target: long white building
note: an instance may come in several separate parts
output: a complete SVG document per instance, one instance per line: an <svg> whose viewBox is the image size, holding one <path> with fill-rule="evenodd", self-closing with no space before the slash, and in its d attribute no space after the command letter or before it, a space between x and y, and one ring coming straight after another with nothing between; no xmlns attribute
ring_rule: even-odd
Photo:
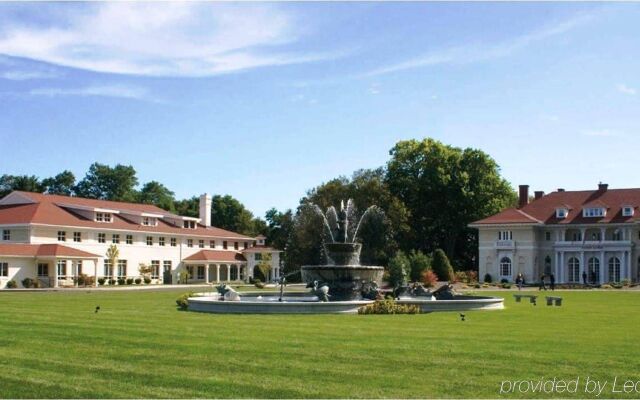
<svg viewBox="0 0 640 400"><path fill-rule="evenodd" d="M24 278L37 279L42 287L74 286L79 276L95 277L96 284L99 279L140 278L139 265L151 266L152 284L172 284L187 276L189 283L204 283L230 281L247 281L255 275L255 267L263 259L270 260L269 281L279 275L279 251L266 246L262 236L255 238L211 226L211 199L207 194L200 197L200 218L185 217L170 213L153 205L107 201L18 191L14 191L0 200L0 288L5 288L8 282L14 280L20 288ZM116 245L119 253L117 265L112 265L106 255L108 247Z"/></svg>
<svg viewBox="0 0 640 400"><path fill-rule="evenodd" d="M585 277L588 283L619 282L623 280L638 281L640 272L640 189L609 189L607 184L599 184L597 190L575 191L558 190L546 195L542 192L536 192L530 202L528 185L520 185L519 205L469 225L479 230L479 278L483 279L488 273L493 281L503 280L514 281L517 274L522 273L528 282L538 282L542 275L553 275L558 283L582 283Z"/></svg>

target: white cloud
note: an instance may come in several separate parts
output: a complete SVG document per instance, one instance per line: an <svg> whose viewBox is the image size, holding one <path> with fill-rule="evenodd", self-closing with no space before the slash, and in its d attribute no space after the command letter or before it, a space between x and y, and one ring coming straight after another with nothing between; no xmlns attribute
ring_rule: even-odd
<svg viewBox="0 0 640 400"><path fill-rule="evenodd" d="M54 97L65 96L91 96L106 97L130 99L134 100L157 101L150 96L147 89L135 86L121 85L96 85L77 88L59 88L57 87L33 89L29 91L29 95L38 96Z"/></svg>
<svg viewBox="0 0 640 400"><path fill-rule="evenodd" d="M299 36L292 17L274 5L184 2L109 2L62 8L62 17L39 25L20 23L15 20L3 23L0 28L0 53L41 61L57 65L99 72L157 76L207 76L245 70L252 68L310 62L339 57L341 53L303 53L281 50L287 45L295 42Z"/></svg>
<svg viewBox="0 0 640 400"><path fill-rule="evenodd" d="M0 72L0 79L4 79L18 81L36 79L49 79L59 77L60 75L59 73L52 71L25 70L24 70L7 70L9 71Z"/></svg>
<svg viewBox="0 0 640 400"><path fill-rule="evenodd" d="M368 72L363 76L375 76L410 69L447 64L466 64L487 61L508 56L514 52L545 39L563 34L593 19L592 15L582 14L567 20L515 38L510 40L495 44L467 44L443 49L415 58L402 62L378 68Z"/></svg>
<svg viewBox="0 0 640 400"><path fill-rule="evenodd" d="M368 93L372 95L376 95L381 93L381 91L379 86L380 85L376 83L369 85Z"/></svg>
<svg viewBox="0 0 640 400"><path fill-rule="evenodd" d="M620 133L609 129L599 129L595 130L586 130L581 133L586 136L597 137L611 137L620 136Z"/></svg>
<svg viewBox="0 0 640 400"><path fill-rule="evenodd" d="M637 90L635 88L629 87L624 84L618 84L617 86L617 90L622 93L629 95L635 95L637 94Z"/></svg>

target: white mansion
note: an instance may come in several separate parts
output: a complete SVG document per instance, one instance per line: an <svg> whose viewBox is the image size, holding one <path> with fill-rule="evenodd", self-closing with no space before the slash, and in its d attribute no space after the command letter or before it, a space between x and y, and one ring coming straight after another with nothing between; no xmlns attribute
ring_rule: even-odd
<svg viewBox="0 0 640 400"><path fill-rule="evenodd" d="M279 275L279 251L264 245L264 237L250 237L211 226L211 199L207 194L200 196L200 218L185 217L170 213L153 205L106 201L64 196L15 191L0 199L0 288L5 288L8 281L15 280L19 288L24 278L37 279L43 287L73 286L75 277L86 275L97 279L140 278L139 265L150 266L152 283L177 283L183 270L188 272L188 282L248 281L254 274L255 266L263 260L270 260L269 280ZM117 265L112 265L105 255L110 245L116 245L119 251Z"/></svg>
<svg viewBox="0 0 640 400"><path fill-rule="evenodd" d="M526 282L538 282L543 274L554 275L556 282L563 283L583 282L585 278L589 282L619 282L626 279L638 281L640 268L640 189L609 189L607 184L599 184L598 190L578 191L566 191L561 189L546 195L542 192L535 192L533 200L529 201L528 185L519 186L519 205L469 225L479 230L479 278L483 279L489 273L494 281L506 279L512 282L519 273L523 274Z"/></svg>

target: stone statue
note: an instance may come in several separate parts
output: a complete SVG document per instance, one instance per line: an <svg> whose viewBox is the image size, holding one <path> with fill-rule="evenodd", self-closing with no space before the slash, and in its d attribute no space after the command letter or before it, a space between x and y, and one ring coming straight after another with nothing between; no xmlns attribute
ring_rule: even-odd
<svg viewBox="0 0 640 400"><path fill-rule="evenodd" d="M228 301L240 301L241 299L240 295L230 286L226 284L222 283L219 285L215 287L218 292L223 298L223 300Z"/></svg>
<svg viewBox="0 0 640 400"><path fill-rule="evenodd" d="M315 281L314 281L312 285L307 285L307 287L311 287L311 293L316 296L318 297L319 301L325 302L329 301L329 288L326 284L320 285L317 280Z"/></svg>
<svg viewBox="0 0 640 400"><path fill-rule="evenodd" d="M344 202L341 203L341 208L338 214L337 227L337 234L334 242L342 243L346 243L348 238L347 237L348 222L347 217L347 212L344 206Z"/></svg>
<svg viewBox="0 0 640 400"><path fill-rule="evenodd" d="M362 286L362 290L361 294L363 298L371 300L379 300L384 299L380 291L376 282L372 281L368 283L363 281Z"/></svg>

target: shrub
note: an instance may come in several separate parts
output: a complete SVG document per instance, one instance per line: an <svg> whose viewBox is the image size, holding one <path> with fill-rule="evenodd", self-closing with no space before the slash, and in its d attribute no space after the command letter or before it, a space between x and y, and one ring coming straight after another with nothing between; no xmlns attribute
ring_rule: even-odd
<svg viewBox="0 0 640 400"><path fill-rule="evenodd" d="M263 289L265 286L265 284L259 279L254 279L253 282L256 288Z"/></svg>
<svg viewBox="0 0 640 400"><path fill-rule="evenodd" d="M629 286L631 282L630 279L624 278L626 279L623 279L620 283L624 286Z"/></svg>
<svg viewBox="0 0 640 400"><path fill-rule="evenodd" d="M104 285L106 281L106 279L102 277L100 278L98 278L98 283L100 286L104 286Z"/></svg>
<svg viewBox="0 0 640 400"><path fill-rule="evenodd" d="M181 309L183 310L187 310L188 308L188 298L190 297L194 297L194 292L188 292L179 296L177 300L176 301L177 306Z"/></svg>
<svg viewBox="0 0 640 400"><path fill-rule="evenodd" d="M11 280L7 282L6 287L9 289L17 288L17 284L15 280Z"/></svg>
<svg viewBox="0 0 640 400"><path fill-rule="evenodd" d="M506 289L510 289L512 286L512 284L507 282L503 282L501 285L502 288Z"/></svg>
<svg viewBox="0 0 640 400"><path fill-rule="evenodd" d="M127 278L126 280L126 284L128 285L132 285L134 283L134 279L132 278Z"/></svg>
<svg viewBox="0 0 640 400"><path fill-rule="evenodd" d="M487 283L492 283L492 278L491 274L487 273L486 273L484 277L484 282Z"/></svg>
<svg viewBox="0 0 640 400"><path fill-rule="evenodd" d="M419 314L421 311L420 307L416 305L401 305L397 304L393 299L387 299L383 300L377 300L374 302L358 309L358 314Z"/></svg>
<svg viewBox="0 0 640 400"><path fill-rule="evenodd" d="M142 279L140 278L136 278L135 280L135 284L138 285L140 285L142 283Z"/></svg>
<svg viewBox="0 0 640 400"><path fill-rule="evenodd" d="M118 285L124 285L126 282L125 278L120 278L122 277L118 278L117 277L117 281Z"/></svg>
<svg viewBox="0 0 640 400"><path fill-rule="evenodd" d="M612 286L609 284L602 284L600 287L600 288L605 289L612 289Z"/></svg>
<svg viewBox="0 0 640 400"><path fill-rule="evenodd" d="M23 287L26 288L31 288L33 285L33 279L28 277L26 278L24 278L21 282Z"/></svg>
<svg viewBox="0 0 640 400"><path fill-rule="evenodd" d="M500 283L505 284L505 283L509 283L509 280L505 278L502 278L500 282Z"/></svg>
<svg viewBox="0 0 640 400"><path fill-rule="evenodd" d="M478 282L478 272L473 270L469 270L465 273L467 274L468 282L469 283L473 283Z"/></svg>
<svg viewBox="0 0 640 400"><path fill-rule="evenodd" d="M116 281L116 280L111 278L108 280L108 284L111 285L115 285Z"/></svg>
<svg viewBox="0 0 640 400"><path fill-rule="evenodd" d="M96 279L94 276L86 276L85 274L84 281L84 285L87 286L94 286Z"/></svg>
<svg viewBox="0 0 640 400"><path fill-rule="evenodd" d="M478 289L482 287L483 286L479 283L477 281L474 285L474 288Z"/></svg>
<svg viewBox="0 0 640 400"><path fill-rule="evenodd" d="M438 276L431 269L427 269L427 270L423 272L422 279L422 283L427 287L433 287L438 281Z"/></svg>
<svg viewBox="0 0 640 400"><path fill-rule="evenodd" d="M468 282L468 277L466 272L464 271L456 271L454 274L454 278L453 282L469 283Z"/></svg>
<svg viewBox="0 0 640 400"><path fill-rule="evenodd" d="M431 267L431 261L429 257L420 251L412 251L408 257L410 273L410 280L413 282L420 282L425 271Z"/></svg>
<svg viewBox="0 0 640 400"><path fill-rule="evenodd" d="M409 266L409 260L406 256L403 251L398 251L389 261L387 269L388 275L387 281L390 286L394 287L406 281L407 273Z"/></svg>
<svg viewBox="0 0 640 400"><path fill-rule="evenodd" d="M144 283L146 284L150 284L151 282L151 278L147 277L144 277Z"/></svg>
<svg viewBox="0 0 640 400"><path fill-rule="evenodd" d="M441 249L437 249L434 253L433 259L432 268L435 273L441 280L445 280L452 283L455 277L454 274L453 269L445 252Z"/></svg>

